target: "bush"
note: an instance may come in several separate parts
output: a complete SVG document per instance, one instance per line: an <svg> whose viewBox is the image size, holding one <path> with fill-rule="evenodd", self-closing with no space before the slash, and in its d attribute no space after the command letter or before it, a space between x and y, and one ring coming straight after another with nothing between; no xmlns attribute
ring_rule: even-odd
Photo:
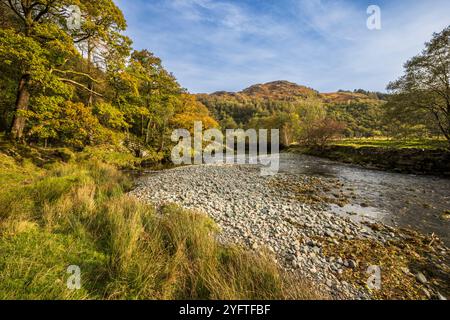
<svg viewBox="0 0 450 320"><path fill-rule="evenodd" d="M342 123L335 120L329 118L325 118L325 119L317 121L303 130L303 132L300 137L299 143L309 145L323 146L327 144L332 140L340 137L345 129L345 125Z"/></svg>

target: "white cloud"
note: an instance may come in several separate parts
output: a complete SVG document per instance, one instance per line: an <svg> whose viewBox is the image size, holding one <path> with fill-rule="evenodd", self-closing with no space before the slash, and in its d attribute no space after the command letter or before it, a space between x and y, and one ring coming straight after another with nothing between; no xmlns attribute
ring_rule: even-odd
<svg viewBox="0 0 450 320"><path fill-rule="evenodd" d="M272 10L262 8L257 10L245 1L207 0L155 0L145 3L146 9L132 1L119 0L119 6L129 9L127 16L131 15L129 33L135 39L137 48L148 48L161 56L167 68L175 74L183 85L194 92L208 92L220 90L239 90L250 84L282 79L288 80L311 86L322 91L361 88L372 90L383 90L387 83L401 74L403 64L407 59L420 52L424 42L430 39L432 32L442 30L449 22L450 2L446 0L422 1L384 1L380 4L382 15L382 30L370 32L366 27L367 9L356 2L344 0L280 0L274 1L252 0L252 4L263 3L272 6ZM142 5L143 1L135 0Z"/></svg>
<svg viewBox="0 0 450 320"><path fill-rule="evenodd" d="M268 15L257 15L237 4L216 0L175 0L169 3L169 7L177 11L183 18L198 22L210 22L225 30L244 34L265 35L270 35L279 34L287 31Z"/></svg>

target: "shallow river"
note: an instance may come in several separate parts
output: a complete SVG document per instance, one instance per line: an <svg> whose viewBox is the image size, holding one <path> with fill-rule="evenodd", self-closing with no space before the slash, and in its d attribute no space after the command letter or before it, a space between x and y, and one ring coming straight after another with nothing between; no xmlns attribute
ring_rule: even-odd
<svg viewBox="0 0 450 320"><path fill-rule="evenodd" d="M421 176L372 170L319 158L303 155L282 153L280 157L280 171L286 173L300 174L320 177L324 179L338 179L343 184L342 191L353 194L349 199L351 203L343 207L332 205L330 210L340 214L348 215L353 219L359 219L363 218L383 222L391 226L406 227L414 229L426 234L436 233L449 247L450 243L450 221L442 218L443 211L450 210L450 180L431 176Z"/></svg>

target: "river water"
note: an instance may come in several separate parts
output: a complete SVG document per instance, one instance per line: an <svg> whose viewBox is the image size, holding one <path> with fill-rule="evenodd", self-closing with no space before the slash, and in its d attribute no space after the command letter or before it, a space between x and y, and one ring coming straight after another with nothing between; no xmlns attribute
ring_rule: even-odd
<svg viewBox="0 0 450 320"><path fill-rule="evenodd" d="M280 172L289 174L314 176L322 179L339 180L341 191L349 194L349 204L342 207L335 205L330 205L330 210L338 214L347 215L352 219L363 219L382 222L388 225L399 227L407 227L429 235L434 233L445 242L448 247L450 243L450 221L442 218L443 211L450 210L450 179L431 176L420 176L408 174L403 174L367 169L357 166L340 163L320 158L297 154L283 153L280 156Z"/></svg>

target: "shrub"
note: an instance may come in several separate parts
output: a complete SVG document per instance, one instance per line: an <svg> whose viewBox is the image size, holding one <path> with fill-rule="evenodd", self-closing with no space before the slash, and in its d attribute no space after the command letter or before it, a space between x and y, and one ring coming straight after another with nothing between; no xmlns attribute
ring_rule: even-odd
<svg viewBox="0 0 450 320"><path fill-rule="evenodd" d="M328 118L324 118L326 119L316 121L306 128L305 128L300 136L299 143L309 145L323 146L327 144L332 140L340 137L345 129L345 125L342 123L335 120Z"/></svg>

